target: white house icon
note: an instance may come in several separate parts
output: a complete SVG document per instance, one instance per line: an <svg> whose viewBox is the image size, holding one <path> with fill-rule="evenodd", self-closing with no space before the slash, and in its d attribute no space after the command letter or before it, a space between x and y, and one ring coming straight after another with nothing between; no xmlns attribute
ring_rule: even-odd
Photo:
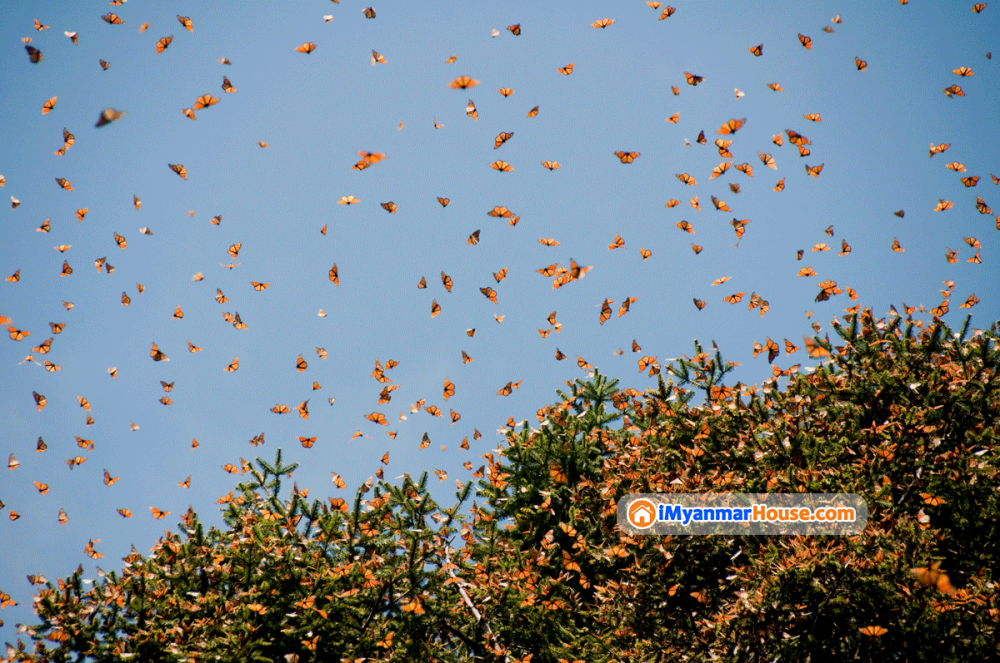
<svg viewBox="0 0 1000 663"><path fill-rule="evenodd" d="M630 519L635 526L640 527L645 527L652 524L654 515L653 509L648 504L642 503L630 511Z"/></svg>

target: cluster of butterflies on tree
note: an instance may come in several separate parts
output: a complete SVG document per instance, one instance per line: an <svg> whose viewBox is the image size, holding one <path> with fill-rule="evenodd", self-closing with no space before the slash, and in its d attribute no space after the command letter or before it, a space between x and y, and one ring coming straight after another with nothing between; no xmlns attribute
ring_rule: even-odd
<svg viewBox="0 0 1000 663"><path fill-rule="evenodd" d="M774 156L786 141L794 148L793 154L813 162L802 161L806 177L817 179L823 174L824 162L816 163L811 151L815 146L807 136L794 128L772 136L773 145L756 152L761 167L777 171L779 162L788 159ZM737 134L749 121L745 118L732 118L718 126L713 144L721 160L706 176L710 182L732 170L745 175L744 186L754 178L754 164L746 161L737 164L731 149L737 141ZM552 289L565 287L583 278L593 268L571 260L565 266L556 262L537 268L537 273L552 280ZM53 374L62 368L46 357L67 324L63 322L50 322L51 337L35 345L22 363L34 362ZM376 359L372 376L381 386L377 401L378 407L389 403L399 384L393 384L389 373L400 361ZM239 92L227 75L222 75L221 95L202 94L180 111L188 119L197 120L196 113L220 104L220 96ZM764 317L771 307L762 293L739 291L720 297L725 304L736 305L747 299L749 309ZM634 295L617 302L607 298L597 305L600 309L595 322L602 325L614 316L623 317L638 300ZM825 278L817 284L816 303L846 292L853 301L858 299L857 291ZM409 408L412 414L423 411L435 417L449 417L453 425L461 419L461 414L453 410L446 413L438 406L421 399ZM660 372L660 364L655 356L641 355L642 347L633 339L631 351L640 355L638 369L652 376ZM20 329L14 320L0 314L0 324L5 325L11 341L20 342L39 330ZM351 168L359 172L380 164L387 154L360 150L360 159ZM296 412L303 419L309 419L309 399L291 407L284 403L276 403L270 412L280 415ZM765 343L754 342L754 356L764 353L773 363L783 348L768 337ZM122 120L127 112L108 108L99 112L95 127L101 128ZM516 226L521 217L505 206L495 206L486 213L489 217L506 220L511 227ZM30 37L23 39L30 64L46 66L44 54ZM605 155L609 159L616 159L626 168L643 157L640 152L625 149ZM955 283L948 280L941 305L927 311L936 317L947 313ZM471 90L481 82L464 74L455 78L446 86L455 90ZM562 328L554 310L537 332L546 339L553 330L558 334ZM734 218L731 223L738 247L752 220ZM237 311L226 312L221 316L238 331L250 329ZM65 127L62 132L63 143L54 155L65 156L77 139ZM173 46L173 35L151 41L150 47L159 55ZM645 2L655 10L660 11L659 20L670 19L678 10L658 2ZM487 164L501 176L516 170L507 160L497 159ZM695 188L704 174L683 172L675 175L681 183ZM390 426L386 414L376 410L362 416L374 425ZM149 355L153 362L171 361L165 351L152 340ZM492 286L478 287L482 295L495 305L503 295ZM820 357L830 354L812 340L804 339L808 355ZM456 384L445 376L441 396L445 403L456 393ZM693 88L705 83L707 77L683 71L685 83ZM109 12L100 18L116 30L126 21L114 12ZM288 48L307 56L323 46L311 42ZM105 256L95 260L96 271L112 274L115 268ZM499 133L494 140L494 149L499 150L514 137L514 131ZM733 212L728 203L715 195L709 195L710 204L718 211ZM189 172L182 163L167 163L167 167L181 179L188 180ZM160 381L164 394L160 400L163 405L172 405L170 397L174 382ZM495 393L508 397L523 382L510 380ZM42 104L41 113L46 116L56 110L59 97L53 96ZM980 263L979 242L974 236L964 240L976 252L967 262ZM337 288L340 284L340 272L335 262L328 270L328 280ZM626 240L616 232L607 250L626 249ZM967 95L958 84L952 84L942 91L951 98ZM509 270L505 267L492 273L496 288L501 288ZM594 29L614 29L615 19L603 18L592 23ZM221 469L230 473L247 472L249 464L241 459L241 467L228 463ZM961 177L961 182L969 189L976 187L982 177L969 174ZM989 204L976 194L975 206L981 214L993 214ZM674 224L682 233L695 234L694 224L683 219ZM177 15L181 29L194 32L194 22L190 17ZM35 391L32 396L34 405L42 412L47 403L46 396ZM387 65L387 58L373 49L370 60L372 66ZM951 145L930 143L930 157L945 153ZM568 77L574 74L575 62L554 69L557 74ZM465 108L466 116L478 121L479 113L471 98ZM443 270L439 276L444 289L450 293L455 283ZM301 373L307 370L308 362L300 353L292 368ZM764 57L765 44L748 47L749 57ZM236 356L220 370L234 372L240 369L240 357ZM868 62L856 56L853 64L861 76L868 69ZM552 173L562 167L557 161L543 160L540 166ZM71 469L85 463L87 456L75 456L65 461ZM74 191L71 182L61 177L54 177L57 186L66 191ZM964 66L954 70L954 74L964 79L974 76L973 70ZM87 426L93 423L88 400L78 396L80 406L87 412ZM70 276L75 272L68 259L63 259L60 276ZM379 202L386 213L395 214L399 208L394 201ZM243 245L238 242L229 247L228 256L235 262ZM465 241L470 247L480 243L480 230L474 230ZM124 251L128 244L126 237L114 232L115 246ZM803 48L812 49L813 40L800 32L797 39ZM95 442L78 436L76 440L81 449L92 450ZM970 309L980 300L971 293L959 306ZM434 297L428 314L433 318L441 313L442 307ZM801 348L784 338L784 351L791 356ZM249 280L250 287L259 292L271 287L269 283ZM780 177L771 187L775 194L784 191L786 177ZM957 173L966 173L965 165L955 160L946 167ZM363 202L351 195L340 198L337 204L354 205ZM298 436L304 448L312 448L318 437ZM18 269L4 279L14 287L22 278ZM91 540L86 547L87 554L96 559L103 556L92 547L98 540ZM955 203L941 199L934 212L950 210ZM819 112L803 115L804 122L822 123ZM652 250L637 246L641 261L653 258ZM520 24L512 24L506 29L513 38L522 35ZM215 300L221 305L230 301L220 288L216 288ZM825 243L815 243L810 252L835 251ZM796 275L800 277L818 276L811 267L803 267ZM8 461L8 470L16 470L21 464L12 452ZM537 242L552 247L561 245L557 239L542 237ZM850 255L851 245L841 239L839 256ZM593 370L593 365L578 355L577 364L582 370ZM710 139L702 129L695 140L696 144L707 145ZM105 469L103 480L108 487L119 480ZM152 516L162 520L169 512L150 506ZM76 213L77 221L83 222L90 209L81 206ZM951 263L958 262L957 251L947 248L946 260ZM693 304L700 311L710 304L706 300L693 297ZM741 193L741 183L733 182L727 185L733 196ZM36 230L48 234L53 227L47 218ZM695 210L701 211L699 196L694 194L688 203ZM130 306L132 299L126 290L119 299L122 306ZM37 481L33 484L43 496L49 491L48 485ZM510 87L501 87L498 92L506 99L515 93ZM65 31L65 36L77 45L80 35L76 32ZM413 285L420 290L428 287L427 278L423 276ZM683 201L671 198L664 206L669 209L678 207ZM366 19L376 19L376 11L370 7L363 10ZM888 249L898 252L905 251L896 238ZM264 432L249 441L255 447L264 442ZM40 34L50 27L36 20L34 28ZM540 106L536 105L527 114L528 119L538 117ZM773 92L782 92L781 84L774 82L766 85ZM326 360L327 350L316 346L317 358ZM431 442L426 432L420 443L420 449L430 446ZM21 515L12 507L8 512L9 520L17 520ZM475 359L462 349L462 360L466 365ZM47 445L40 436L36 451L44 453ZM127 507L117 510L122 517L132 517L132 512ZM188 340L188 352L197 353L202 349ZM172 318L183 319L185 313L178 305ZM691 242L692 251L699 255L705 247ZM111 379L117 379L118 369L113 366L107 370ZM102 59L96 64L106 71L113 65ZM138 196L133 196L133 205L137 211L143 205ZM731 277L720 277L710 285L723 285ZM446 197L436 197L443 208L452 202ZM555 360L563 360L568 357L556 347ZM334 483L344 488L344 480L334 472ZM219 263L231 271L241 262ZM54 248L62 255L72 246L60 245ZM669 123L679 123L679 113L665 119ZM58 521L65 523L68 515L60 508ZM985 9L985 4L975 4L972 11L979 13ZM21 201L11 195L12 208L16 210ZM681 95L679 84L670 87L673 95ZM209 222L219 226L223 219L217 215ZM465 332L469 338L475 337L475 328L470 328ZM75 306L70 302L63 302L67 313ZM225 57L218 60L223 66L233 64ZM314 391L323 388L317 380L311 385ZM178 484L189 488L191 476ZM137 284L138 297L144 293L144 285ZM467 436L459 447L470 449ZM998 177L990 173L993 185L1000 184ZM832 224L825 232L832 239L834 232ZM457 53L445 61L450 64L457 61ZM318 232L325 237L328 228L325 224ZM153 235L149 228L141 228L141 234ZM503 323L504 315L494 315L496 322ZM145 22L138 29L143 33L150 25ZM195 281L205 280L201 272L194 276ZM797 251L797 259L802 260L805 249ZM828 25L822 30L831 34L835 30ZM432 118L435 130L444 127ZM435 470L443 481L447 472ZM0 186L6 185L6 178L0 174ZM233 499L231 491L220 503ZM738 99L745 94L737 88L735 94ZM479 439L482 435L476 429L472 437ZM376 475L381 479L384 473L380 466ZM267 149L268 143L261 141L258 147ZM483 467L473 474L482 478ZM464 468L472 471L472 464L467 461ZM842 23L839 14L831 23ZM363 436L359 429L351 439ZM130 421L131 431L140 427ZM325 15L324 20L329 23L334 17ZM396 431L386 431L395 440ZM899 210L896 215L903 218L905 211ZM917 309L906 307L907 315ZM381 461L388 464L388 452ZM494 29L493 38L502 34ZM506 426L515 425L512 417ZM120 6L124 0L110 3ZM191 447L200 444L194 438ZM996 226L1000 231L1000 216ZM775 367L775 374L783 373ZM320 309L319 316L327 315Z"/></svg>

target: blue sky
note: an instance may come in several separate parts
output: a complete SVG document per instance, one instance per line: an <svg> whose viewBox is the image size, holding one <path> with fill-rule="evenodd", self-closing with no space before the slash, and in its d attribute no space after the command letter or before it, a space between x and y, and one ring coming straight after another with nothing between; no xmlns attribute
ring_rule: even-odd
<svg viewBox="0 0 1000 663"><path fill-rule="evenodd" d="M21 206L1 210L0 274L21 280L0 283L0 312L31 337L0 342L0 400L4 409L0 456L14 455L21 467L0 470L0 588L20 604L0 612L0 635L12 640L14 623L32 623L29 573L55 578L95 565L82 551L92 538L108 571L134 546L143 554L190 504L210 523L221 522L214 502L239 480L220 467L284 448L285 460L303 463L294 479L317 497L350 495L391 453L386 478L440 469L450 476L433 489L444 502L490 449L506 420L532 418L566 381L584 377L577 355L640 391L656 381L636 372L639 357L692 355L695 337L742 364L731 379L758 383L772 374L764 356L752 359L753 341L801 339L857 302L883 315L891 304L938 306L945 279L956 283L948 322L957 328L965 316L957 305L974 292L973 325L986 328L998 316L995 217L976 212L976 194L999 211L996 115L1000 88L990 50L1000 51L996 7L975 14L970 3L889 3L689 2L666 20L643 3L379 3L371 21L354 2L143 3L13 3L2 24L0 172ZM593 271L558 290L535 270L573 258ZM386 374L400 387L383 406L371 371L391 358L401 363ZM725 160L712 144L722 123L746 117ZM815 304L818 283L827 278L859 292ZM180 113L206 92L221 99L191 121ZM752 164L753 178L736 171L708 180L720 161ZM309 398L310 419L268 412L278 402L292 408ZM802 159L787 139L786 128L809 137L812 154ZM359 150L389 155L369 169L354 171ZM515 227L485 214L499 204L522 217ZM128 114L100 130L93 123L107 106ZM765 318L746 308L752 291L771 303ZM443 409L444 418L409 411L420 398ZM447 83L465 74L481 82L468 90L450 90ZM61 366L57 373L22 360L28 353ZM738 248L730 220L751 219ZM26 57L23 36L44 53L37 65ZM975 253L962 238L979 239L982 264L965 262ZM614 317L600 326L600 304L613 299ZM222 312L239 312L248 330L235 330ZM387 415L388 429L363 419L374 410ZM928 159L928 144L951 143L949 151ZM541 338L552 310L563 327ZM495 392L518 379L523 386L504 399ZM757 151L774 155L777 172L762 166ZM940 91L954 83L968 95L949 99ZM77 142L60 157L63 127ZM810 363L803 350L775 364ZM116 268L112 275L93 269L100 256ZM614 316L626 297L638 298L624 317ZM446 377L457 386L453 399L441 398ZM79 454L88 460L71 472L64 461ZM488 167L498 159L516 167L506 174ZM172 512L162 522L151 518L149 506ZM125 21L111 26L99 18L110 10ZM705 77L696 88L685 83L684 71ZM711 195L726 201L733 212L715 211ZM495 305L478 291L487 285L499 293ZM153 341L171 361L150 360ZM589 27L604 16L617 21L605 30ZM33 390L48 398L43 412L34 407ZM95 441L93 452L78 448L75 436ZM330 472L344 476L348 490L333 487ZM625 166L614 151L642 154ZM698 186L685 186L674 175L694 174ZM940 198L955 203L949 211L932 212ZM159 55L155 43L166 35L175 40ZM968 174L982 177L975 189L960 183ZM308 56L293 50L306 41L317 45ZM267 443L255 449L247 442L262 431ZM674 227L682 219L694 225L694 236ZM176 15L190 16L195 31L184 30ZM450 294L441 285L442 270L455 282ZM956 264L945 261L946 246L959 251ZM50 334L48 322L66 323L61 335ZM951 71L965 65L976 75L960 78ZM76 396L91 403L91 426ZM838 256L841 238L853 247L849 256ZM51 336L51 353L31 352ZM491 275L505 266L508 278L498 284ZM378 205L392 200L399 210L390 215ZM239 92L221 92L224 74ZM563 166L551 172L538 165L547 159ZM499 132L515 135L495 151ZM618 232L626 248L608 251ZM167 166L184 164L186 182ZM295 436L319 438L309 450ZM105 487L103 469L121 481ZM371 66L373 48L388 62ZM745 291L740 305L721 299ZM823 163L818 179L803 168ZM336 262L340 287L327 278ZM472 98L479 120L465 115ZM239 355L239 371L222 370ZM65 259L75 273L59 277ZM759 59L746 50L763 42ZM242 242L236 261L226 250ZM249 281L272 284L257 293ZM569 77L555 71L575 62ZM796 277L808 265L816 277ZM78 31L76 46L62 32ZM463 416L451 426L449 408ZM52 232L35 231L48 218Z"/></svg>

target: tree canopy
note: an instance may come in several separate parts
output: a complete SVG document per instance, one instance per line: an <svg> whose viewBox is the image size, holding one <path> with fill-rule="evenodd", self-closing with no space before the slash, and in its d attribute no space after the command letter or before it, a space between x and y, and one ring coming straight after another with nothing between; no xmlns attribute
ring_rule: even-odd
<svg viewBox="0 0 1000 663"><path fill-rule="evenodd" d="M1000 542L997 429L1000 418L998 329L953 331L936 318L930 325L898 316L878 320L864 309L835 324L838 340L812 339L809 354L824 360L816 369L778 368L760 385L724 384L733 364L696 344L696 353L664 368L656 387L640 394L595 371L591 379L568 382L558 402L538 409L538 426L508 422L506 441L456 493L452 506L440 506L429 494L426 476L360 486L353 501L312 499L296 486L282 498L282 479L291 477L297 465L260 460L225 507L225 530L204 527L194 509L145 556L135 552L88 588L80 571L40 588L34 607L42 623L20 629L23 637L8 646L5 661L429 661L564 662L889 660L924 661L994 660L998 651L997 577ZM856 493L868 502L869 524L860 536L629 536L616 527L617 502L628 493L791 492Z"/></svg>

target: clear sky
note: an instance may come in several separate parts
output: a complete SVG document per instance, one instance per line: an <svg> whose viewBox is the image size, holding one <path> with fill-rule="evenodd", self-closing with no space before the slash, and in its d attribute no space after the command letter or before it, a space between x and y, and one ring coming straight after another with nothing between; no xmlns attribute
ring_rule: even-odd
<svg viewBox="0 0 1000 663"><path fill-rule="evenodd" d="M7 7L0 28L0 172L20 207L0 209L0 277L20 272L18 282L0 282L0 314L30 337L0 341L0 456L21 462L15 470L0 468L0 589L19 603L1 612L0 640L14 639L14 624L33 621L28 573L54 579L95 564L82 549L93 538L105 570L118 568L133 544L143 554L191 504L208 523L221 523L215 502L240 480L220 468L283 448L286 460L303 463L294 479L313 496L350 496L390 452L386 478L440 469L449 475L433 489L446 504L498 438L507 417L530 420L567 380L585 377L577 356L640 391L656 381L636 371L639 357L692 355L695 337L741 365L731 379L751 384L772 375L765 356L752 358L753 343L770 337L783 347L775 365L810 364L804 350L786 357L783 339L796 343L856 303L885 315L890 304L937 307L946 279L956 283L946 322L958 327L967 312L958 306L974 293L973 324L984 328L1000 316L997 287L998 142L1000 6L973 13L971 2L680 2L670 18L641 2L379 3L371 20L357 2L133 2L114 8L103 2L16 2ZM535 270L572 260L593 270L559 289ZM391 402L380 405L374 362L393 359ZM722 123L743 118L725 160L713 144ZM856 289L816 304L820 281ZM189 119L180 112L207 93L220 101ZM388 155L366 170L352 170L360 150ZM807 158L788 141L788 128L811 139ZM516 227L486 213L503 205L521 217ZM99 129L93 124L109 106L128 115ZM752 292L770 302L767 315L746 308ZM410 410L421 399L442 409L443 418ZM481 81L467 91L448 88L459 75ZM44 58L32 64L21 40L28 36ZM730 220L750 219L739 247ZM599 325L601 302L614 301L612 319ZM236 330L222 312L238 312L248 329ZM508 398L496 394L508 381L524 381ZM928 159L929 144L950 143L949 151ZM562 329L541 337L553 310ZM363 418L372 411L386 415L388 428ZM734 167L714 180L710 172L724 160ZM76 142L59 157L65 127ZM778 170L765 168L757 152L772 154ZM967 94L950 98L941 91L954 83ZM114 26L100 19L111 10L125 22ZM638 298L620 319L617 309L627 297ZM502 174L489 166L499 159L515 168ZM442 399L445 379L456 385L452 399ZM348 489L331 484L331 471L344 476ZM153 342L171 361L151 360ZM590 27L605 16L616 21L604 30ZM498 150L493 143L500 132L514 133ZM723 200L733 211L716 211L710 196ZM65 461L78 455L87 461L70 471ZM641 153L623 165L615 151ZM308 421L293 408L308 398ZM979 214L976 195L996 209ZM282 416L268 411L278 403L293 409ZM93 268L103 256L115 273ZM184 164L186 182L167 166ZM23 358L61 366L56 373ZM52 337L51 352L31 351ZM609 252L617 232L626 246ZM149 507L172 512L155 521ZM295 437L317 437L308 450ZM104 469L121 481L106 487ZM39 412L32 391L48 399ZM934 213L940 198L955 207ZM745 291L739 305L722 299ZM175 39L158 55L157 40ZM238 91L223 93L223 75ZM327 277L336 262L340 285ZM691 87L685 71L705 80ZM387 61L372 66L373 48ZM804 167L823 164L816 179ZM494 288L496 305L479 291ZM479 120L465 114L471 98ZM979 175L975 189L960 180ZM176 16L190 16L193 33Z"/></svg>

